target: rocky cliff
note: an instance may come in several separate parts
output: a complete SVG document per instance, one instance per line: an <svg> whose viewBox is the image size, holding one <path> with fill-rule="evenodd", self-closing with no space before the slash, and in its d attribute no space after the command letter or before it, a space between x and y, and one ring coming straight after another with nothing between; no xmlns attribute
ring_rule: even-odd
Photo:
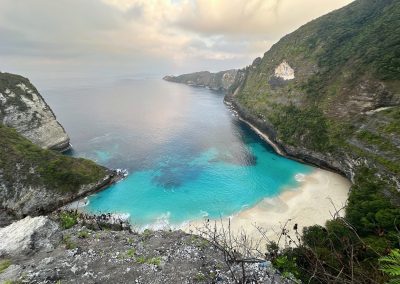
<svg viewBox="0 0 400 284"><path fill-rule="evenodd" d="M28 215L38 215L47 213L79 197L104 187L113 181L113 173L91 161L69 157L50 150L42 149L22 136L13 129L0 124L0 226L6 225L14 219L18 219Z"/></svg>
<svg viewBox="0 0 400 284"><path fill-rule="evenodd" d="M393 34L393 30L400 31L400 3L396 1L379 1L370 0L354 2L348 6L309 23L282 39L267 52L256 67L247 69L246 78L239 88L228 97L240 109L242 114L268 131L270 135L288 154L305 159L317 164L325 164L345 174L353 180L357 168L363 166L374 168L400 186L400 133L399 129L400 99L400 66L397 59L400 51L400 42L398 37Z"/></svg>
<svg viewBox="0 0 400 284"><path fill-rule="evenodd" d="M27 215L38 215L47 213L81 196L100 189L113 181L115 177L113 172L90 161L66 156L51 150L63 151L69 148L69 139L63 128L57 121L52 111L28 79L19 76L6 73L0 73L0 227Z"/></svg>
<svg viewBox="0 0 400 284"><path fill-rule="evenodd" d="M16 129L22 135L40 147L60 151L64 151L70 148L69 138L64 129L56 119L55 115L36 89L27 78L17 75L0 72L0 122L5 125Z"/></svg>
<svg viewBox="0 0 400 284"><path fill-rule="evenodd" d="M353 184L350 191L344 217L328 221L325 227L312 226L304 230L300 249L289 250L284 254L302 268L299 274L304 283L382 283L386 281L380 271L370 269L380 265L378 259L399 245L398 240L400 224L400 18L400 0L356 0L347 6L315 20L284 37L251 65L241 70L243 76L232 84L233 88L226 90L225 102L235 109L240 117L266 134L280 152L296 159L338 171L352 180ZM196 82L195 76L185 75L192 82ZM323 263L323 267L315 268L314 263ZM355 268L354 259L360 265ZM314 261L308 258L314 254ZM353 232L357 233L354 239Z"/></svg>
<svg viewBox="0 0 400 284"><path fill-rule="evenodd" d="M242 276L242 267L245 271L248 283L263 283L267 284L292 283L296 282L284 277L267 261L240 264L228 263L223 252L205 239L178 231L153 231L147 230L142 233L134 232L129 228L122 230L115 226L108 226L104 223L98 223L94 226L81 222L71 227L66 228L53 218L45 217L26 218L0 230L0 283L7 283L174 283L238 283Z"/></svg>
<svg viewBox="0 0 400 284"><path fill-rule="evenodd" d="M400 2L390 0L378 1L372 0L358 1L311 22L283 38L261 57L256 59L253 64L239 71L243 76L236 76L227 91L226 101L232 104L241 116L268 134L273 142L280 146L286 154L317 165L330 168L342 173L353 180L358 168L364 166L373 168L400 187L400 84L400 66L398 60L400 52L400 41L397 35L400 30ZM174 77L175 82L184 83L202 81L198 76L202 72Z"/></svg>

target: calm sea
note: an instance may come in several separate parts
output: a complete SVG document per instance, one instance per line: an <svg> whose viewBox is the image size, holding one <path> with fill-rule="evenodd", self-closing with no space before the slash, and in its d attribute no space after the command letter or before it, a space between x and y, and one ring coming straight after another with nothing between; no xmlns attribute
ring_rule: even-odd
<svg viewBox="0 0 400 284"><path fill-rule="evenodd" d="M313 168L285 158L278 155L254 133L234 116L223 103L223 95L209 90L171 83L156 79L136 78L138 79L119 79L104 81L95 81L91 84L74 86L74 81L66 87L54 87L47 89L42 93L57 115L58 120L63 124L71 138L74 149L72 155L87 158L109 167L128 169L129 175L126 179L89 198L89 205L85 208L91 212L109 212L129 214L132 223L145 227L169 224L175 225L202 217L217 218L234 214L247 207L251 207L264 198L278 195L283 189L297 186L295 174L308 174Z"/></svg>

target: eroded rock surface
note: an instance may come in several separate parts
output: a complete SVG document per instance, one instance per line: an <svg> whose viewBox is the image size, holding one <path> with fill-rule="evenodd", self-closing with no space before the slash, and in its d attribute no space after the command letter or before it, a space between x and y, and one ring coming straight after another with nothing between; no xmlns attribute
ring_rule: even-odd
<svg viewBox="0 0 400 284"><path fill-rule="evenodd" d="M63 236L61 240L53 231L48 236L40 235L46 242L56 244L52 247L45 249L36 249L26 257L26 252L10 255L7 260L12 264L0 275L0 282L9 280L30 283L153 283L235 283L234 277L241 278L242 272L240 265L231 265L231 272L224 259L223 253L217 248L202 238L179 231L146 231L139 233L128 230L117 231L110 228L99 230L93 230L82 224L78 224L67 230L56 229ZM246 274L249 280L258 281L248 283L292 283L292 280L284 279L267 261L262 263L245 264ZM49 221L47 216L22 220L4 229L22 232L26 224L37 229L30 231L29 236L35 236L32 232L45 227ZM14 248L21 247L27 247L25 241L20 241L15 245L8 241Z"/></svg>
<svg viewBox="0 0 400 284"><path fill-rule="evenodd" d="M0 256L28 254L41 249L52 249L52 245L50 239L54 239L59 229L59 225L45 216L33 217L28 216L23 219L13 223L6 227L0 229Z"/></svg>
<svg viewBox="0 0 400 284"><path fill-rule="evenodd" d="M0 122L7 126L14 128L22 135L27 138L35 144L43 148L64 151L69 149L70 145L70 140L64 129L56 119L55 115L34 86L30 82L28 79L18 75L0 72Z"/></svg>
<svg viewBox="0 0 400 284"><path fill-rule="evenodd" d="M285 61L283 61L275 70L275 76L284 80L290 80L295 79L295 74L293 68Z"/></svg>

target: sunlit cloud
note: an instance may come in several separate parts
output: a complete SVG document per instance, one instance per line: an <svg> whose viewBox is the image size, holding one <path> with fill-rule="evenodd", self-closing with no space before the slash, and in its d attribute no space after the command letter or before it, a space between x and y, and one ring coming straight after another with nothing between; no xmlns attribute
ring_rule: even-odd
<svg viewBox="0 0 400 284"><path fill-rule="evenodd" d="M55 0L37 0L33 1L15 0L0 0L0 7L0 69L25 72L32 72L40 67L42 71L63 70L90 72L104 70L129 73L144 72L162 72L175 73L207 69L214 70L242 67L251 63L253 58L261 55L282 36L294 30L311 19L348 4L351 0L183 0ZM39 67L37 62L43 62Z"/></svg>

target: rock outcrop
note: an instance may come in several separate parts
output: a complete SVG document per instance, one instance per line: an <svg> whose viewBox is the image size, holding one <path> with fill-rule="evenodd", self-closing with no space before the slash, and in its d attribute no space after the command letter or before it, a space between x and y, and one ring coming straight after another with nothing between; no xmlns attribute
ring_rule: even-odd
<svg viewBox="0 0 400 284"><path fill-rule="evenodd" d="M290 80L295 79L295 76L294 71L286 61L284 61L276 68L274 73L276 77L280 78L284 80Z"/></svg>
<svg viewBox="0 0 400 284"><path fill-rule="evenodd" d="M55 115L34 86L30 82L28 79L18 75L0 72L0 123L16 129L19 133L37 145L45 149L50 149L60 151L67 151L70 147L70 140L64 129L56 119Z"/></svg>
<svg viewBox="0 0 400 284"><path fill-rule="evenodd" d="M22 218L28 215L38 215L47 213L77 198L104 187L113 182L117 175L107 169L88 160L69 157L58 153L70 149L69 138L62 127L57 121L52 111L29 80L21 76L5 73L0 73L0 227L8 224L13 220Z"/></svg>
<svg viewBox="0 0 400 284"><path fill-rule="evenodd" d="M60 241L61 237L58 224L51 220L47 217L43 216L33 218L29 216L19 221L15 222L8 226L0 229L0 257L15 256L20 255L31 254L40 250L53 250L54 248L51 239L56 243Z"/></svg>
<svg viewBox="0 0 400 284"><path fill-rule="evenodd" d="M69 157L53 151L42 149L23 137L13 129L0 124L0 226L8 225L14 219L19 219L29 215L35 216L48 213L67 203L87 194L105 187L114 181L117 177L115 173L88 160Z"/></svg>
<svg viewBox="0 0 400 284"><path fill-rule="evenodd" d="M24 219L0 230L0 237L3 237L0 248L11 253L6 256L9 265L0 276L0 282L12 281L26 283L172 283L236 283L242 276L242 268L240 264L231 263L228 267L222 251L203 238L188 234L181 231L153 231L147 230L142 233L134 232L130 230L115 230L111 228L104 230L95 230L79 223L68 229L62 229L53 221L46 217ZM285 278L267 261L253 263L249 262L243 265L249 283L263 283L267 284L294 283L292 280Z"/></svg>

